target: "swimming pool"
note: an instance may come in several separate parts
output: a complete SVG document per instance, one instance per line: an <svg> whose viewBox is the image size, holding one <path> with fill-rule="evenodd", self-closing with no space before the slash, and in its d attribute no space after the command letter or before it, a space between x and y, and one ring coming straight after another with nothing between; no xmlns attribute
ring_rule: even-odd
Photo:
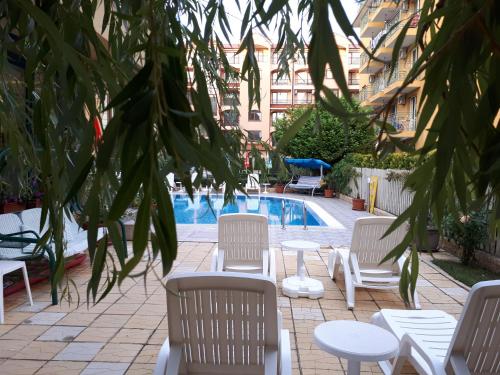
<svg viewBox="0 0 500 375"><path fill-rule="evenodd" d="M173 196L173 205L177 224L217 224L217 219L221 214L234 213L253 213L266 215L270 225L281 225L282 201L284 201L286 210L285 223L288 226L299 226L304 224L303 215L303 200L287 199L265 196L251 196L247 197L242 195L236 197L234 202L228 204L223 207L223 195L211 195L209 199L206 195L195 195L194 202L185 194L177 194ZM306 203L306 218L308 226L328 226L323 219Z"/></svg>

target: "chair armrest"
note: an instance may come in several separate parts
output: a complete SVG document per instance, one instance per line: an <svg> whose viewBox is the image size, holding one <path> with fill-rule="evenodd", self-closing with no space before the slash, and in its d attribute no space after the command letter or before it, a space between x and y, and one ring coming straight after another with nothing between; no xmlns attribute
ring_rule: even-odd
<svg viewBox="0 0 500 375"><path fill-rule="evenodd" d="M0 240L8 240L8 241L21 239L19 240L25 240L29 239L32 240L36 240L40 239L40 238L39 234L32 230L27 230L18 232L6 234L0 234ZM19 237L14 237L16 236L23 235L25 234L31 234L35 236L36 237L35 239L31 238ZM21 242L26 242L24 241L18 241ZM29 242L32 243L34 243L33 242Z"/></svg>
<svg viewBox="0 0 500 375"><path fill-rule="evenodd" d="M443 364L432 357L426 352L421 341L420 341L418 337L412 334L405 333L402 338L400 342L400 346L399 353L408 358L411 356L411 350L415 350L422 358L427 364L430 368L433 374L438 375L446 375L446 373Z"/></svg>
<svg viewBox="0 0 500 375"><path fill-rule="evenodd" d="M274 282L276 283L276 262L275 249L269 249L269 275Z"/></svg>
<svg viewBox="0 0 500 375"><path fill-rule="evenodd" d="M292 368L291 364L292 360L291 355L290 336L289 331L285 329L281 329L280 332L280 375L292 375Z"/></svg>
<svg viewBox="0 0 500 375"><path fill-rule="evenodd" d="M217 270L218 252L218 248L215 248L212 254L211 264L210 268L210 272L216 272Z"/></svg>
<svg viewBox="0 0 500 375"><path fill-rule="evenodd" d="M166 373L167 363L169 358L170 352L170 347L168 338L167 338L161 347L158 356L156 364L154 370L153 375L165 375Z"/></svg>
<svg viewBox="0 0 500 375"><path fill-rule="evenodd" d="M278 372L278 350L276 349L269 348L265 347L264 350L264 374L267 375L276 375Z"/></svg>

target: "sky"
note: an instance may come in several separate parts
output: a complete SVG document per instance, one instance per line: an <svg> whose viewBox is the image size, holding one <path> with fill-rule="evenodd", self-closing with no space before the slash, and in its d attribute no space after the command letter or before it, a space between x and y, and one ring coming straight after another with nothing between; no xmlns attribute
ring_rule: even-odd
<svg viewBox="0 0 500 375"><path fill-rule="evenodd" d="M234 35L231 41L234 42L238 42L241 23L243 16L239 10L234 0L224 0L223 2ZM351 22L355 19L359 8L359 3L355 0L340 0L346 11L347 15ZM333 30L335 33L343 35L342 31L334 19L333 15L330 15ZM290 0L289 3L292 9L297 9L298 0ZM277 38L277 33L270 29L270 34L268 36L275 42ZM298 29L300 26L300 22L298 18L292 20L292 24ZM241 0L240 4L243 10L245 9L245 2ZM309 28L303 26L303 30L308 30ZM308 39L309 35L305 35L306 39Z"/></svg>

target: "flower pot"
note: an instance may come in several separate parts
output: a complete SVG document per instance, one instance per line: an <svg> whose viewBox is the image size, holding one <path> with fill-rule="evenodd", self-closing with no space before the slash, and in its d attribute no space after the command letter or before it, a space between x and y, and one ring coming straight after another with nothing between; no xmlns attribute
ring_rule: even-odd
<svg viewBox="0 0 500 375"><path fill-rule="evenodd" d="M25 209L25 205L22 203L15 201L11 201L9 202L5 202L1 205L0 206L0 213L12 213L21 211Z"/></svg>
<svg viewBox="0 0 500 375"><path fill-rule="evenodd" d="M27 210L28 209L34 208L41 207L41 200L38 198L34 198L36 199L32 199L25 202L25 206Z"/></svg>
<svg viewBox="0 0 500 375"><path fill-rule="evenodd" d="M427 228L426 234L427 238L426 245L423 244L425 243L420 243L419 239L418 238L415 240L415 244L417 248L418 251L424 251L433 252L438 250L439 240L439 231L436 229L431 228Z"/></svg>
<svg viewBox="0 0 500 375"><path fill-rule="evenodd" d="M352 201L352 210L363 211L365 210L365 199L355 198L353 198Z"/></svg>
<svg viewBox="0 0 500 375"><path fill-rule="evenodd" d="M284 191L284 185L280 184L277 184L273 187L275 188L275 192L278 193L283 193Z"/></svg>
<svg viewBox="0 0 500 375"><path fill-rule="evenodd" d="M327 198L333 198L334 196L334 190L332 189L324 189L324 197Z"/></svg>

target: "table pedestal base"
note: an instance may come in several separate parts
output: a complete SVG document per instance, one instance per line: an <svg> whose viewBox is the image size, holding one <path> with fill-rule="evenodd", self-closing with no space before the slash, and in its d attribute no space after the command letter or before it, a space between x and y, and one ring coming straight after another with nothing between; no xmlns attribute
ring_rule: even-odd
<svg viewBox="0 0 500 375"><path fill-rule="evenodd" d="M317 299L323 297L324 293L324 289L323 285L321 281L306 277L302 278L298 276L291 276L293 277L285 278L282 282L283 294L289 297L295 298L302 297L307 297L311 299Z"/></svg>
<svg viewBox="0 0 500 375"><path fill-rule="evenodd" d="M347 375L359 375L360 373L360 367L361 363L359 361L349 360L348 361L348 366Z"/></svg>

